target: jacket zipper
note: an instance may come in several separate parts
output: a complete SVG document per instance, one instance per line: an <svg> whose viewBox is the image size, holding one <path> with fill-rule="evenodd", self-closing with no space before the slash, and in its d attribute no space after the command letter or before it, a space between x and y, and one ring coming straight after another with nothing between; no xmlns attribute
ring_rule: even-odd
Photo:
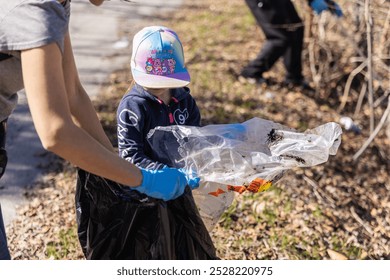
<svg viewBox="0 0 390 280"><path fill-rule="evenodd" d="M171 125L174 124L174 119L173 115L171 111L171 106L170 106L172 102L172 101L177 104L178 103L180 102L174 97L173 98L172 96L171 101L169 105L165 105L163 101L161 99L157 98L157 99L161 106L164 106L162 107L167 108L168 114L169 122Z"/></svg>

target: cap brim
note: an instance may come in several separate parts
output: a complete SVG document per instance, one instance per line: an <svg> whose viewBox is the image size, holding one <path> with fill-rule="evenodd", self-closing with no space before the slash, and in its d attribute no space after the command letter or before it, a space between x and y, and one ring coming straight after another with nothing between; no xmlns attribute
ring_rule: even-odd
<svg viewBox="0 0 390 280"><path fill-rule="evenodd" d="M165 76L161 75L147 74L143 72L138 71L134 69L131 69L132 75L136 83L143 87L150 88L177 88L187 86L190 82L190 76L188 72L175 73L170 75Z"/></svg>

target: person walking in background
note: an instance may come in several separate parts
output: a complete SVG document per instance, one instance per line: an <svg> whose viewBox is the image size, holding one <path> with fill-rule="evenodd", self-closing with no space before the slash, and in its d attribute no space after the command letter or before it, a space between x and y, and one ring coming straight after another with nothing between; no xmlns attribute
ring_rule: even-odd
<svg viewBox="0 0 390 280"><path fill-rule="evenodd" d="M248 6L265 35L266 40L261 50L255 59L249 62L241 71L239 78L244 79L251 83L262 84L268 81L263 77L263 73L269 71L278 59L283 57L283 61L286 71L286 75L282 85L290 87L300 87L303 89L313 90L305 80L302 74L302 66L301 55L303 46L304 32L304 26L293 4L290 0L245 0ZM318 14L328 10L339 17L343 15L341 9L334 1L328 0L308 0L309 6Z"/></svg>
<svg viewBox="0 0 390 280"><path fill-rule="evenodd" d="M25 89L35 128L45 149L54 153L82 169L117 182L129 187L133 187L152 197L167 200L175 198L183 193L187 184L194 188L198 186L199 178L188 175L185 171L173 168L166 168L159 170L153 170L141 169L118 156L114 150L103 129L91 102L80 82L74 60L68 28L70 13L70 0L0 0L0 120L3 129L7 119L17 105L17 91ZM9 253L6 245L5 233L2 218L0 218L0 259L10 259ZM95 5L101 5L104 0L88 0ZM6 154L1 146L2 163L6 162ZM2 173L6 166L2 166ZM4 130L2 137L6 135Z"/></svg>

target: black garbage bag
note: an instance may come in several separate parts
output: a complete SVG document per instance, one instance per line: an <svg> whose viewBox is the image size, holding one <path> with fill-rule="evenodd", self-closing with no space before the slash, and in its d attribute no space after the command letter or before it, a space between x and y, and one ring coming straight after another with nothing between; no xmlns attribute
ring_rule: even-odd
<svg viewBox="0 0 390 280"><path fill-rule="evenodd" d="M164 259L168 260L183 259L217 259L214 246L210 236L200 216L194 201L191 190L187 187L185 193L177 199L166 202L162 200L151 198L129 188L79 169L77 178L76 195L76 208L79 240L86 259L122 260L127 259Z"/></svg>

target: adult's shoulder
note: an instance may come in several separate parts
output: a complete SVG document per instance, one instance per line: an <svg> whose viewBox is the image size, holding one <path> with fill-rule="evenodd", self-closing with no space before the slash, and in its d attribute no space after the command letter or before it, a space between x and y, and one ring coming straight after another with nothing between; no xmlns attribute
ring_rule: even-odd
<svg viewBox="0 0 390 280"><path fill-rule="evenodd" d="M63 6L59 2L51 0L34 1L30 0L0 0L0 20L1 24L0 33L0 50L15 51L39 47L58 41L62 49L64 36L68 28L69 18L69 3Z"/></svg>

